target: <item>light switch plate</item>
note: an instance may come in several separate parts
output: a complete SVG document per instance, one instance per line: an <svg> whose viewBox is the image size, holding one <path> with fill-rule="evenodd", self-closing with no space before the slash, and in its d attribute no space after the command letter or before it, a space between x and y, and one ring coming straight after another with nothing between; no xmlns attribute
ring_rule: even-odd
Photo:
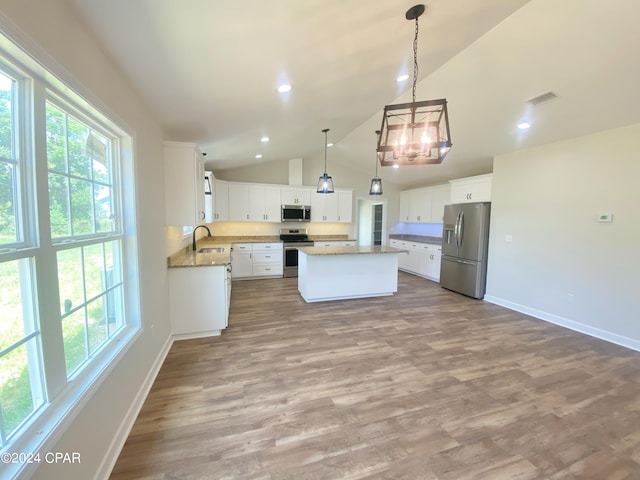
<svg viewBox="0 0 640 480"><path fill-rule="evenodd" d="M603 213L599 213L597 218L598 222L603 223L611 223L613 219L613 214L609 212L601 212Z"/></svg>

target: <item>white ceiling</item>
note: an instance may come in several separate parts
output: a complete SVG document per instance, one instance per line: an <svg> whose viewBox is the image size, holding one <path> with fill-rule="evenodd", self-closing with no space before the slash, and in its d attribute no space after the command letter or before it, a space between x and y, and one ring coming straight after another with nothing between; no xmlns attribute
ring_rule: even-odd
<svg viewBox="0 0 640 480"><path fill-rule="evenodd" d="M213 171L271 161L323 155L323 128L330 128L329 140L336 144L329 152L329 166L336 161L371 176L374 168L375 132L380 126L383 105L410 100L411 80L399 84L394 80L401 72L411 73L414 24L403 17L416 0L359 0L69 0L107 52L140 93L166 130L167 139L198 143L207 156L207 166ZM406 186L438 183L452 178L490 171L494 155L640 121L640 27L640 1L626 0L430 0L420 21L417 100L446 97L448 101L453 147L442 165L378 168L383 179ZM550 90L559 98L531 109L525 100ZM283 78L295 86L288 95L277 94L276 87ZM533 127L524 134L515 128L519 120L528 117ZM263 134L272 138L267 145L259 141Z"/></svg>

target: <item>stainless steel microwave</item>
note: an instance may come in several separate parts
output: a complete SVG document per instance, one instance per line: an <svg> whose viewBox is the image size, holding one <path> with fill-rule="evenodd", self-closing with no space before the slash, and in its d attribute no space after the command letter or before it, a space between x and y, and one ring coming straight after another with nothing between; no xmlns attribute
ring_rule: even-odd
<svg viewBox="0 0 640 480"><path fill-rule="evenodd" d="M281 210L281 222L311 222L311 207L306 205L282 205Z"/></svg>

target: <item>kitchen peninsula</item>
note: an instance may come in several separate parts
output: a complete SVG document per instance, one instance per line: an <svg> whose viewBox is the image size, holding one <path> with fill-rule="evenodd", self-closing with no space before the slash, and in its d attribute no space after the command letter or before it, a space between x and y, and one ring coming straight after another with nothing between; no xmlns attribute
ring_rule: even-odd
<svg viewBox="0 0 640 480"><path fill-rule="evenodd" d="M305 302L312 302L391 295L397 291L398 271L398 254L403 254L407 251L387 246L347 246L341 247L334 246L330 247L303 247L299 248L298 269L298 289Z"/></svg>

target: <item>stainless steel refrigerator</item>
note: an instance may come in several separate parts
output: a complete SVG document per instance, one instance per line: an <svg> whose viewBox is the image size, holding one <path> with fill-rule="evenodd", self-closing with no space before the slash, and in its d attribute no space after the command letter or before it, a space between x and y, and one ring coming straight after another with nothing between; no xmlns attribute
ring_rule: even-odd
<svg viewBox="0 0 640 480"><path fill-rule="evenodd" d="M482 299L485 293L489 231L490 203L477 203L457 204L445 206L444 215L440 283L442 287L478 299Z"/></svg>

